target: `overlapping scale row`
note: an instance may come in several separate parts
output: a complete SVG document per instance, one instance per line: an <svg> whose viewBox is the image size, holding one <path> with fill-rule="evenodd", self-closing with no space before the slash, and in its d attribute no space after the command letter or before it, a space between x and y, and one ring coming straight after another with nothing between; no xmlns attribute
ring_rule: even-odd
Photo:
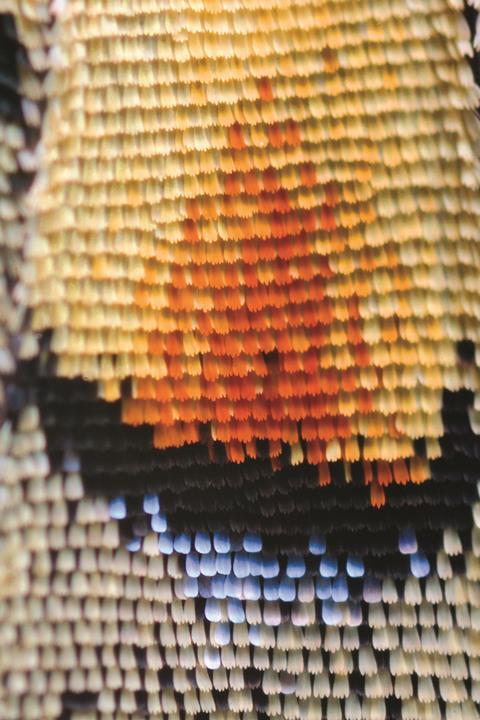
<svg viewBox="0 0 480 720"><path fill-rule="evenodd" d="M420 4L356 3L354 10L345 2L170 3L115 7L107 3L80 0L59 7L52 43L40 167L32 200L34 221L29 249L34 271L30 296L35 330L51 330L58 375L97 380L101 398L122 399L125 424L154 426L153 441L158 449L219 440L234 463L258 455L258 443L266 441L274 465L284 444L290 446L294 462L400 462L409 474L415 439L426 438L426 459L439 456L442 390L478 389L478 370L458 363L455 342L478 336L478 129L474 111L479 93L465 55L470 49L469 28L455 4L440 0Z"/></svg>

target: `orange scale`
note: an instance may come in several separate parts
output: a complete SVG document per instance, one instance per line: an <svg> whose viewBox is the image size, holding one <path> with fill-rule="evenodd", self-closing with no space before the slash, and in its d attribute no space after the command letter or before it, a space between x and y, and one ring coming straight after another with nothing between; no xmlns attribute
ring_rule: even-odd
<svg viewBox="0 0 480 720"><path fill-rule="evenodd" d="M324 62L325 72L331 74L336 73L340 67L337 55L333 49L327 47L322 50L322 55Z"/></svg>
<svg viewBox="0 0 480 720"><path fill-rule="evenodd" d="M301 421L307 415L308 409L307 405L304 398L300 397L293 397L288 400L286 404L287 410L287 415L291 420L296 421Z"/></svg>
<svg viewBox="0 0 480 720"><path fill-rule="evenodd" d="M255 312L265 307L268 301L268 296L265 286L259 285L254 288L249 288L245 290L245 302L246 306L249 311Z"/></svg>
<svg viewBox="0 0 480 720"><path fill-rule="evenodd" d="M262 177L263 185L264 189L269 192L274 192L278 190L280 186L278 180L277 172L275 168L269 167L262 173Z"/></svg>
<svg viewBox="0 0 480 720"><path fill-rule="evenodd" d="M251 373L242 378L240 385L241 385L241 397L246 400L253 401L257 398L257 382L255 377Z"/></svg>
<svg viewBox="0 0 480 720"><path fill-rule="evenodd" d="M145 407L144 411L145 415L145 422L150 425L156 425L158 422L170 427L174 422L173 409L172 403L159 403L153 400L145 401Z"/></svg>
<svg viewBox="0 0 480 720"><path fill-rule="evenodd" d="M258 238L264 240L271 237L271 224L269 216L259 215L255 215L252 220L252 232L249 238L257 237Z"/></svg>
<svg viewBox="0 0 480 720"><path fill-rule="evenodd" d="M164 338L164 345L165 351L168 355L175 356L180 356L183 352L183 339L181 333L168 333Z"/></svg>
<svg viewBox="0 0 480 720"><path fill-rule="evenodd" d="M373 411L373 400L372 395L370 391L363 388L359 390L357 395L358 409L360 413L365 414L369 413Z"/></svg>
<svg viewBox="0 0 480 720"><path fill-rule="evenodd" d="M196 321L198 330L202 336L208 336L213 333L213 328L212 319L209 313L203 312L198 312L196 315Z"/></svg>
<svg viewBox="0 0 480 720"><path fill-rule="evenodd" d="M214 418L220 423L228 423L233 413L233 408L232 404L227 398L221 398L212 403L212 407Z"/></svg>
<svg viewBox="0 0 480 720"><path fill-rule="evenodd" d="M307 285L306 283L296 280L288 287L288 294L289 300L293 303L304 303L308 301L311 289L311 285Z"/></svg>
<svg viewBox="0 0 480 720"><path fill-rule="evenodd" d="M243 401L236 401L233 407L233 416L237 422L246 422L251 415L251 407L249 402Z"/></svg>
<svg viewBox="0 0 480 720"><path fill-rule="evenodd" d="M370 201L360 206L359 215L360 219L363 223L368 224L372 223L376 218L376 214L374 206Z"/></svg>
<svg viewBox="0 0 480 720"><path fill-rule="evenodd" d="M285 314L288 319L288 322L292 329L292 346L294 350L301 350L298 346L296 337L295 332L299 333L300 331L299 326L303 325L303 317L302 308L297 305L285 305Z"/></svg>
<svg viewBox="0 0 480 720"><path fill-rule="evenodd" d="M184 434L179 425L167 428L161 425L159 425L154 427L153 440L154 447L158 449L164 449L170 447L177 447L183 444L185 440Z"/></svg>
<svg viewBox="0 0 480 720"><path fill-rule="evenodd" d="M304 325L309 328L313 328L318 322L318 306L312 303L306 303L303 309L303 313Z"/></svg>
<svg viewBox="0 0 480 720"><path fill-rule="evenodd" d="M230 442L232 438L231 428L230 424L220 423L212 423L212 434L216 441L222 442L226 444Z"/></svg>
<svg viewBox="0 0 480 720"><path fill-rule="evenodd" d="M307 162L300 166L300 175L301 185L308 188L317 185L317 175L315 165L311 162Z"/></svg>
<svg viewBox="0 0 480 720"><path fill-rule="evenodd" d="M286 443L290 444L294 444L299 442L299 437L297 423L289 421L288 419L284 419L281 424L282 432L282 440Z"/></svg>
<svg viewBox="0 0 480 720"><path fill-rule="evenodd" d="M302 356L302 363L304 371L309 375L317 372L318 366L318 355L317 351L313 348L309 348Z"/></svg>
<svg viewBox="0 0 480 720"><path fill-rule="evenodd" d="M327 395L338 395L339 389L338 375L336 369L332 368L323 371L322 376L322 383L324 391Z"/></svg>
<svg viewBox="0 0 480 720"><path fill-rule="evenodd" d="M302 327L292 328L292 335L291 339L292 349L297 352L302 353L306 351L309 348L310 344L308 335Z"/></svg>
<svg viewBox="0 0 480 720"><path fill-rule="evenodd" d="M258 338L256 333L250 330L242 335L240 335L238 339L243 352L249 355L253 355L258 353Z"/></svg>
<svg viewBox="0 0 480 720"><path fill-rule="evenodd" d="M308 392L308 388L305 374L302 371L293 376L294 387L296 396L302 396L302 397L306 396Z"/></svg>
<svg viewBox="0 0 480 720"><path fill-rule="evenodd" d="M262 191L258 197L258 208L261 213L270 214L275 208L275 199L273 194L266 191Z"/></svg>
<svg viewBox="0 0 480 720"><path fill-rule="evenodd" d="M270 417L276 420L280 421L285 416L285 412L284 401L282 398L272 398L269 400L270 412Z"/></svg>
<svg viewBox="0 0 480 720"><path fill-rule="evenodd" d="M165 351L165 346L164 337L161 333L153 332L148 334L148 351L150 355L156 356L163 355Z"/></svg>
<svg viewBox="0 0 480 720"><path fill-rule="evenodd" d="M292 237L280 238L276 243L276 247L278 259L283 262L289 261L296 256L295 245L296 237L292 242Z"/></svg>
<svg viewBox="0 0 480 720"><path fill-rule="evenodd" d="M261 187L257 175L255 171L252 170L244 174L243 179L243 186L245 191L247 195L257 195L261 192Z"/></svg>
<svg viewBox="0 0 480 720"><path fill-rule="evenodd" d="M268 412L268 406L266 400L258 395L252 403L251 407L251 411L253 419L258 422L266 421L269 415Z"/></svg>
<svg viewBox="0 0 480 720"><path fill-rule="evenodd" d="M259 217L257 216L253 218L241 218L238 223L239 227L238 240L250 240L255 237L258 232ZM267 232L268 224L264 219L265 232ZM229 239L236 240L233 237ZM260 222L261 225L261 219Z"/></svg>
<svg viewBox="0 0 480 720"><path fill-rule="evenodd" d="M184 373L184 361L183 357L179 355L173 356L168 356L168 355L164 357L167 365L168 376L174 379L183 377Z"/></svg>
<svg viewBox="0 0 480 720"><path fill-rule="evenodd" d="M302 229L306 232L314 232L317 228L317 221L316 212L313 210L303 210L300 215L301 225L302 223Z"/></svg>
<svg viewBox="0 0 480 720"><path fill-rule="evenodd" d="M266 296L267 300L266 304L275 308L280 308L284 306L288 300L285 290L283 286L279 286L275 284L271 284L265 288Z"/></svg>
<svg viewBox="0 0 480 720"><path fill-rule="evenodd" d="M228 377L225 381L225 394L228 399L233 402L237 402L243 398L242 391L241 382L238 376Z"/></svg>
<svg viewBox="0 0 480 720"><path fill-rule="evenodd" d="M190 269L192 279L192 283L195 288L204 288L208 287L209 281L207 272L205 266L201 266L194 265Z"/></svg>
<svg viewBox="0 0 480 720"><path fill-rule="evenodd" d="M218 379L219 375L219 363L217 359L211 355L204 355L202 358L202 375L206 381L210 383L214 383Z"/></svg>
<svg viewBox="0 0 480 720"><path fill-rule="evenodd" d="M250 327L254 330L260 332L265 332L270 326L269 317L269 313L265 312L252 312L249 317L250 323Z"/></svg>
<svg viewBox="0 0 480 720"><path fill-rule="evenodd" d="M128 424L136 426L143 424L145 424L145 408L144 401L135 400L131 398L124 398L122 402L122 421Z"/></svg>
<svg viewBox="0 0 480 720"><path fill-rule="evenodd" d="M236 438L243 443L251 442L254 439L255 435L254 429L250 421L246 420L238 421L233 421L233 431Z"/></svg>
<svg viewBox="0 0 480 720"><path fill-rule="evenodd" d="M183 239L188 243L198 243L199 239L198 227L195 221L190 219L186 219L183 223Z"/></svg>
<svg viewBox="0 0 480 720"><path fill-rule="evenodd" d="M316 465L320 464L321 462L325 462L325 456L324 445L320 440L314 439L306 443L307 453L307 461L309 464Z"/></svg>
<svg viewBox="0 0 480 720"><path fill-rule="evenodd" d="M245 458L245 451L242 443L237 440L233 439L226 444L226 451L228 459L232 462L238 464L244 462Z"/></svg>
<svg viewBox="0 0 480 720"><path fill-rule="evenodd" d="M269 418L266 423L266 435L269 440L277 441L281 441L282 437L281 423L280 420L276 421L272 418Z"/></svg>
<svg viewBox="0 0 480 720"><path fill-rule="evenodd" d="M198 221L201 216L201 207L199 202L197 198L187 198L186 201L186 208L187 218L191 221Z"/></svg>
<svg viewBox="0 0 480 720"><path fill-rule="evenodd" d="M200 438L200 428L199 423L195 422L190 423L182 428L184 440L185 443L189 444L199 442Z"/></svg>
<svg viewBox="0 0 480 720"><path fill-rule="evenodd" d="M290 283L291 281L290 267L288 263L282 262L277 259L273 266L273 273L276 284L280 285L284 285Z"/></svg>
<svg viewBox="0 0 480 720"><path fill-rule="evenodd" d="M241 192L241 187L240 176L236 173L231 173L224 176L224 190L227 195L232 196L238 196Z"/></svg>
<svg viewBox="0 0 480 720"><path fill-rule="evenodd" d="M257 457L257 451L256 442L257 441L253 440L248 442L245 445L245 452L248 458L256 459Z"/></svg>
<svg viewBox="0 0 480 720"><path fill-rule="evenodd" d="M235 170L241 173L245 173L251 170L253 164L251 159L248 153L240 151L234 150L233 155L233 159Z"/></svg>
<svg viewBox="0 0 480 720"><path fill-rule="evenodd" d="M300 145L301 141L301 132L299 124L294 120L288 120L285 125L285 136L287 144L294 147Z"/></svg>
<svg viewBox="0 0 480 720"><path fill-rule="evenodd" d="M256 355L251 359L252 365L252 370L255 375L260 378L266 377L268 373L268 369L263 355Z"/></svg>
<svg viewBox="0 0 480 720"><path fill-rule="evenodd" d="M277 348L279 352L284 353L290 353L293 349L292 344L289 333L286 328L285 330L279 332L277 336Z"/></svg>
<svg viewBox="0 0 480 720"><path fill-rule="evenodd" d="M148 307L150 304L150 289L147 287L137 286L134 292L134 300L135 304L139 307Z"/></svg>
<svg viewBox="0 0 480 720"><path fill-rule="evenodd" d="M235 311L227 311L227 316L228 322L231 332L246 332L251 328L250 322L249 315L245 307L242 307Z"/></svg>
<svg viewBox="0 0 480 720"><path fill-rule="evenodd" d="M285 189L281 188L273 195L273 206L276 211L285 214L291 212L291 206L290 199L288 193Z"/></svg>
<svg viewBox="0 0 480 720"><path fill-rule="evenodd" d="M317 324L317 327L312 327L309 331L310 343L311 347L316 348L321 348L325 346L329 339L329 334L326 327L322 324ZM319 313L317 311L318 319L318 323L325 322ZM326 301L319 307L321 308Z"/></svg>
<svg viewBox="0 0 480 720"><path fill-rule="evenodd" d="M368 347L365 343L361 343L354 346L353 351L354 356L356 365L360 368L364 367L368 367L371 363L370 355Z"/></svg>
<svg viewBox="0 0 480 720"><path fill-rule="evenodd" d="M246 148L244 137L243 130L240 124L237 122L229 127L228 132L229 141L230 147L236 150L241 150Z"/></svg>
<svg viewBox="0 0 480 720"><path fill-rule="evenodd" d="M218 265L214 266L209 266L207 273L208 273L209 285L211 288L218 289L223 289L225 286L225 281L223 269L223 265Z"/></svg>
<svg viewBox="0 0 480 720"><path fill-rule="evenodd" d="M259 337L259 347L260 351L268 353L272 352L277 349L276 335L271 329L267 328Z"/></svg>
<svg viewBox="0 0 480 720"><path fill-rule="evenodd" d="M260 99L265 102L269 102L273 100L274 96L272 87L270 79L267 77L262 77L258 82L258 90Z"/></svg>
<svg viewBox="0 0 480 720"><path fill-rule="evenodd" d="M243 267L243 275L244 285L248 288L258 287L259 282L256 266L248 264Z"/></svg>
<svg viewBox="0 0 480 720"><path fill-rule="evenodd" d="M323 486L327 486L331 484L331 478L329 464L328 462L320 462L318 469L318 477L319 485L323 487Z"/></svg>
<svg viewBox="0 0 480 720"><path fill-rule="evenodd" d="M293 373L298 372L302 370L302 361L301 357L297 354L293 353L288 353L280 357L281 366L282 370L289 374Z"/></svg>
<svg viewBox="0 0 480 720"><path fill-rule="evenodd" d="M238 211L240 206L238 199L229 197L230 196L226 195L220 199L220 212L221 216L226 217L234 217L240 214Z"/></svg>
<svg viewBox="0 0 480 720"><path fill-rule="evenodd" d="M363 342L363 340L359 322L350 319L347 324L347 338L349 343L354 345L358 345Z"/></svg>
<svg viewBox="0 0 480 720"><path fill-rule="evenodd" d="M242 285L241 279L240 279L238 267L234 265L227 265L224 269L225 283L230 287L238 287Z"/></svg>
<svg viewBox="0 0 480 720"><path fill-rule="evenodd" d="M284 217L277 212L273 212L270 216L270 220L271 234L274 238L281 238L287 236L287 226Z"/></svg>
<svg viewBox="0 0 480 720"><path fill-rule="evenodd" d="M302 257L297 260L296 266L301 280L306 281L311 281L316 275L318 271L314 258L306 257Z"/></svg>
<svg viewBox="0 0 480 720"><path fill-rule="evenodd" d="M357 380L356 373L354 368L348 368L340 373L340 388L346 392L354 392L357 388Z"/></svg>
<svg viewBox="0 0 480 720"><path fill-rule="evenodd" d="M210 346L212 354L218 357L227 355L225 341L225 336L219 335L215 333L209 338Z"/></svg>
<svg viewBox="0 0 480 720"><path fill-rule="evenodd" d="M316 438L322 442L327 443L336 437L335 426L333 418L327 414L325 414L321 417L315 419L317 428L316 433Z"/></svg>
<svg viewBox="0 0 480 720"><path fill-rule="evenodd" d="M319 439L328 442L336 438L337 434L335 428L335 423L333 419L330 415L325 415L318 423L318 435Z"/></svg>
<svg viewBox="0 0 480 720"><path fill-rule="evenodd" d="M270 327L276 331L283 331L289 327L288 319L283 308L273 308L269 310L270 323Z"/></svg>
<svg viewBox="0 0 480 720"><path fill-rule="evenodd" d="M352 437L352 432L351 423L349 419L343 416L336 416L336 422L337 434L339 438L346 439Z"/></svg>
<svg viewBox="0 0 480 720"><path fill-rule="evenodd" d="M425 482L430 476L428 461L424 458L415 456L410 459L410 475L412 482L416 483L416 484Z"/></svg>
<svg viewBox="0 0 480 720"><path fill-rule="evenodd" d="M272 458L279 458L282 452L282 446L279 440L275 441L271 440L269 444L269 456ZM280 465L274 465L272 461L272 467L275 469L280 469Z"/></svg>
<svg viewBox="0 0 480 720"><path fill-rule="evenodd" d="M270 145L274 148L279 148L283 147L286 141L286 137L283 132L281 126L275 122L268 127L267 133Z"/></svg>
<svg viewBox="0 0 480 720"><path fill-rule="evenodd" d="M364 460L363 462L364 480L364 484L366 485L370 485L372 484L374 480L373 471L372 465L370 461Z"/></svg>
<svg viewBox="0 0 480 720"><path fill-rule="evenodd" d="M338 187L335 183L331 182L325 186L325 201L326 205L332 208L336 206L340 201L340 195Z"/></svg>
<svg viewBox="0 0 480 720"><path fill-rule="evenodd" d="M389 486L392 482L393 478L391 468L389 463L382 460L378 460L376 464L377 468L377 483L383 487Z"/></svg>
<svg viewBox="0 0 480 720"><path fill-rule="evenodd" d="M238 358L241 354L243 350L243 344L241 336L231 333L225 337L224 350L225 350L224 354L230 357L234 358Z"/></svg>
<svg viewBox="0 0 480 720"><path fill-rule="evenodd" d="M386 501L385 493L383 488L376 482L372 482L370 486L370 501L372 506L379 508L384 506Z"/></svg>
<svg viewBox="0 0 480 720"><path fill-rule="evenodd" d="M213 265L219 264L223 262L222 244L214 242L216 243L210 243L202 244L202 256L203 260L199 261L206 264Z"/></svg>
<svg viewBox="0 0 480 720"><path fill-rule="evenodd" d="M172 284L175 289L182 289L187 286L184 269L177 265L171 268L171 280Z"/></svg>
<svg viewBox="0 0 480 720"><path fill-rule="evenodd" d="M398 459L393 462L393 476L396 483L400 485L406 485L410 481L410 477L407 464L404 459Z"/></svg>
<svg viewBox="0 0 480 720"><path fill-rule="evenodd" d="M372 414L367 417L367 421L368 433L369 437L378 438L383 437L385 429L385 417L378 413Z"/></svg>
<svg viewBox="0 0 480 720"><path fill-rule="evenodd" d="M262 261L273 261L276 259L277 255L276 247L274 241L266 237L259 245L259 259Z"/></svg>
<svg viewBox="0 0 480 720"><path fill-rule="evenodd" d="M310 396L316 396L322 393L322 385L321 381L320 376L317 372L305 375L306 393Z"/></svg>
<svg viewBox="0 0 480 720"><path fill-rule="evenodd" d="M326 231L331 231L335 230L337 226L334 212L332 208L325 204L322 204L320 214L320 224L322 229Z"/></svg>
<svg viewBox="0 0 480 720"><path fill-rule="evenodd" d="M275 377L276 383L274 387L274 392L280 396L284 398L288 398L294 396L294 386L292 380L292 376L288 374L280 374Z"/></svg>
<svg viewBox="0 0 480 720"><path fill-rule="evenodd" d="M171 401L174 396L174 392L171 383L169 379L160 379L155 381L155 392L154 396L157 401L162 402L167 402Z"/></svg>
<svg viewBox="0 0 480 720"><path fill-rule="evenodd" d="M314 441L318 439L318 431L317 422L314 418L310 417L306 417L302 419L301 426L301 437L307 441Z"/></svg>
<svg viewBox="0 0 480 720"><path fill-rule="evenodd" d="M202 395L205 399L209 401L214 402L220 399L224 396L225 391L224 384L220 382L209 381L205 382L205 380L202 384Z"/></svg>

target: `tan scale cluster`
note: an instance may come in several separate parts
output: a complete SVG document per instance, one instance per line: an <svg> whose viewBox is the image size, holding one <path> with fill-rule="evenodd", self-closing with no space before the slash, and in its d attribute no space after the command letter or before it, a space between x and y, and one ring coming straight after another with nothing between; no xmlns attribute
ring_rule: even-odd
<svg viewBox="0 0 480 720"><path fill-rule="evenodd" d="M273 463L283 442L291 446L292 461L396 461L402 478L416 438L425 437L428 458L439 455L442 389L478 388L478 370L458 364L455 345L461 338L478 339L479 267L478 124L473 112L479 97L465 54L470 48L468 30L457 3L440 0L411 3L320 1L308 2L149 2L121 3L75 0L64 5L54 28L40 169L32 196L33 215L30 248L35 274L30 297L36 330L52 329L59 375L97 380L101 398L119 399L121 381L131 379L131 394L122 398L125 423L153 425L156 447L179 446L207 438L224 442L231 460L255 457L257 439L268 440Z"/></svg>

